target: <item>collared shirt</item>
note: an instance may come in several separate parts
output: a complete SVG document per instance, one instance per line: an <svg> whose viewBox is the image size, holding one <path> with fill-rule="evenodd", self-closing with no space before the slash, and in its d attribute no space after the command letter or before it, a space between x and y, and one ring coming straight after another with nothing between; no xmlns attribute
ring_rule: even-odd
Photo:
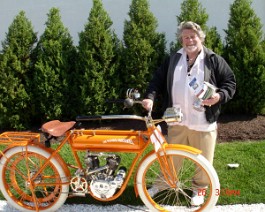
<svg viewBox="0 0 265 212"><path fill-rule="evenodd" d="M183 118L181 123L175 123L177 124L186 126L190 129L198 131L214 131L217 127L217 122L211 123L207 122L204 111L199 111L195 109L193 105L196 100L194 89L189 85L191 81L195 79L198 86L202 85L204 81L204 51L202 50L198 56L191 69L189 73L187 73L188 68L188 64L186 59L187 55L183 48L178 51L182 55L176 67L175 66L174 77L173 81L172 94L173 106L179 105L181 109L183 114Z"/></svg>

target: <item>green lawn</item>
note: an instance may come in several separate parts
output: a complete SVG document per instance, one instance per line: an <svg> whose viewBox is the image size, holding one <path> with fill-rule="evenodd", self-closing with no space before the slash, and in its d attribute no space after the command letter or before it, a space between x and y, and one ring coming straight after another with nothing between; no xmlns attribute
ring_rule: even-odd
<svg viewBox="0 0 265 212"><path fill-rule="evenodd" d="M214 162L214 166L218 174L221 186L221 194L218 203L222 205L227 204L241 204L262 203L264 202L265 192L265 179L264 181L265 173L265 155L263 151L265 150L265 141L255 142L250 142L246 141L244 142L221 143L217 145L216 150ZM236 168L230 168L226 165L230 163L238 163L240 167ZM238 191L230 196L229 192L234 190L234 191Z"/></svg>

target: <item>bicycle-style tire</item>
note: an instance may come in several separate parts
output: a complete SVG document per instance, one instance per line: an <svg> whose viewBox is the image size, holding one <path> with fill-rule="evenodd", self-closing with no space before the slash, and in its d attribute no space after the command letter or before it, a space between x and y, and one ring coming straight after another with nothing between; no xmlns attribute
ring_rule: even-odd
<svg viewBox="0 0 265 212"><path fill-rule="evenodd" d="M65 172L58 161L54 157L50 159L49 163L33 181L33 189L30 189L30 178L37 172L50 156L50 153L42 149L35 146L29 146L25 147L13 147L7 151L0 161L0 189L8 204L21 211L41 211L46 212L55 211L63 205L69 193L69 185L65 184L58 185L58 183L66 182L67 178Z"/></svg>
<svg viewBox="0 0 265 212"><path fill-rule="evenodd" d="M154 182L165 182L158 160L155 152L144 159L139 166L136 178L137 187L139 195L145 205L152 211L208 211L212 209L217 202L218 198L217 192L220 187L219 180L216 172L212 165L201 154L194 154L185 151L172 149L166 149L167 158L182 158L182 165L178 172L177 177L179 179L174 182L174 187L169 185L166 183L158 193L152 197L149 195L148 190L152 187ZM193 179L196 179L195 173L196 167L200 167L208 178L207 179L209 184L206 190L198 191L205 197L205 203L197 207L191 206L191 202L192 190L194 190Z"/></svg>

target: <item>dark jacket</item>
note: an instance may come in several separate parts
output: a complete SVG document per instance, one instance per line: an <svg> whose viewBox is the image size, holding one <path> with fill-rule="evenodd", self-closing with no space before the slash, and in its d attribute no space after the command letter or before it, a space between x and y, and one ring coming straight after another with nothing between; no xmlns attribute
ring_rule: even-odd
<svg viewBox="0 0 265 212"><path fill-rule="evenodd" d="M224 59L220 56L216 54L208 48L204 47L205 57L204 80L216 86L220 95L220 101L216 104L210 107L205 106L206 110L205 111L207 121L210 123L217 121L221 111L221 105L229 101L233 96L235 92L236 88L236 82L235 77L231 69ZM158 93L163 96L163 111L168 107L172 107L172 88L174 72L176 66L182 54L178 53L175 53L168 57L165 61L158 69L155 73L153 77L148 86L146 94L146 98L152 99L154 101Z"/></svg>

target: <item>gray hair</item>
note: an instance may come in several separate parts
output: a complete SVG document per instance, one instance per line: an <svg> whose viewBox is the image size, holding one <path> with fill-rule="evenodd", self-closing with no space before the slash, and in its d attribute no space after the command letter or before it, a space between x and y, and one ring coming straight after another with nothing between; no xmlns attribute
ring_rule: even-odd
<svg viewBox="0 0 265 212"><path fill-rule="evenodd" d="M186 21L188 22L181 22L177 30L177 37L180 43L182 43L182 34L183 30L187 29L191 29L194 30L194 31L198 36L201 40L203 43L204 41L206 36L204 32L202 30L200 26L194 22L190 21Z"/></svg>

